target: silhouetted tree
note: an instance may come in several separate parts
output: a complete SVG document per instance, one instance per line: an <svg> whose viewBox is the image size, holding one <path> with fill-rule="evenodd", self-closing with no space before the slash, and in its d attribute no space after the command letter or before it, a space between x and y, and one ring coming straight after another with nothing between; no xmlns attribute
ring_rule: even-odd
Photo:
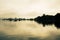
<svg viewBox="0 0 60 40"><path fill-rule="evenodd" d="M39 16L33 19L33 18L28 19L22 18L13 18L15 19L11 18L4 18L3 20L16 21L14 22L23 20L25 21L26 20L32 21L35 21L40 24L43 24L43 26L48 25L56 24L54 25L58 28L60 28L60 13L57 13L55 16L51 15L47 15L43 14L43 16Z"/></svg>
<svg viewBox="0 0 60 40"><path fill-rule="evenodd" d="M58 28L60 28L60 13L57 13L55 16L55 26Z"/></svg>

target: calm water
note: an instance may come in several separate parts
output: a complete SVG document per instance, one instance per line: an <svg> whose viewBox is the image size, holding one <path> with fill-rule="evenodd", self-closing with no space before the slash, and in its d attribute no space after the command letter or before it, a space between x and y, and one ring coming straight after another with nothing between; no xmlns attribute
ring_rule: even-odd
<svg viewBox="0 0 60 40"><path fill-rule="evenodd" d="M16 22L10 21L12 22L8 21L1 21L0 19L0 39L2 40L60 40L60 29L58 29L53 25L46 25L44 28L42 24L39 24L33 21L22 21L18 22L20 21ZM3 38L4 38L5 39L3 39Z"/></svg>

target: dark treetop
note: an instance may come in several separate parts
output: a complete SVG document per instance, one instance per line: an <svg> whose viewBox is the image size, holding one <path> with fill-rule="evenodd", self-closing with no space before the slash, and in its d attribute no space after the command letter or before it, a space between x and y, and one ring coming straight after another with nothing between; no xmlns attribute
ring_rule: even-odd
<svg viewBox="0 0 60 40"><path fill-rule="evenodd" d="M26 19L24 18L3 18L2 20L12 21L17 22L15 21L20 21L24 20L25 22L25 20L34 21L40 24L43 24L43 26L48 25L52 25L53 24L58 28L60 28L60 13L57 13L55 16L51 15L47 15L43 14L43 16L39 16L35 18Z"/></svg>

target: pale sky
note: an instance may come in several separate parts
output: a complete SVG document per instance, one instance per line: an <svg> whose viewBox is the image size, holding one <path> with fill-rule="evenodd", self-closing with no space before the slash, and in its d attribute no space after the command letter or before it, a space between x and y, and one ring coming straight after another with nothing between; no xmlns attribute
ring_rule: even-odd
<svg viewBox="0 0 60 40"><path fill-rule="evenodd" d="M7 13L16 13L22 16L26 17L27 16L28 17L29 16L33 17L41 15L45 13L45 14L49 14L53 15L57 13L58 12L60 12L60 0L0 0L0 14Z"/></svg>

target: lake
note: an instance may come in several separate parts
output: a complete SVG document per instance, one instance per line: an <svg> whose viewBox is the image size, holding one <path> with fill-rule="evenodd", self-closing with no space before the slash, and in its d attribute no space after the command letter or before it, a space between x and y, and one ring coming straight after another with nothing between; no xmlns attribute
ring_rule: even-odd
<svg viewBox="0 0 60 40"><path fill-rule="evenodd" d="M46 25L44 28L42 24L38 24L37 22L33 21L16 21L18 22L11 21L4 21L0 20L0 40L60 40L60 29L58 29L53 25Z"/></svg>

